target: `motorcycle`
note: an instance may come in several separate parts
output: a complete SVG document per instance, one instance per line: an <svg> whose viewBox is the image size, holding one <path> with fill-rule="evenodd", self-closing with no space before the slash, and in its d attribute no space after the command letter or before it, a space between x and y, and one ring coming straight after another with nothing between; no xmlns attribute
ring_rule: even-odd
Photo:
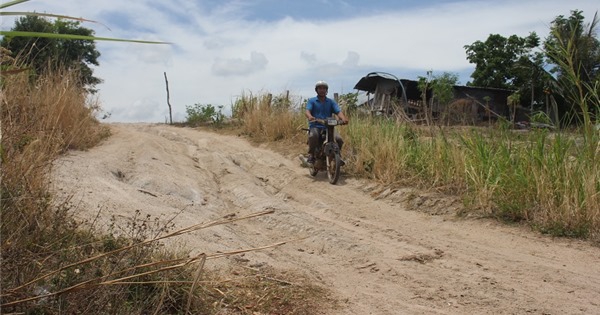
<svg viewBox="0 0 600 315"><path fill-rule="evenodd" d="M319 142L314 154L315 156L315 162L312 164L306 162L306 158L300 158L303 160L303 164L307 165L311 176L315 177L319 171L327 171L329 182L334 185L338 182L340 175L340 168L343 162L341 158L340 149L335 139L335 135L334 130L336 126L344 125L345 124L342 120L338 120L334 118L328 118L326 119L316 119L315 122L326 127L320 129ZM309 131L309 129L305 129L304 130Z"/></svg>

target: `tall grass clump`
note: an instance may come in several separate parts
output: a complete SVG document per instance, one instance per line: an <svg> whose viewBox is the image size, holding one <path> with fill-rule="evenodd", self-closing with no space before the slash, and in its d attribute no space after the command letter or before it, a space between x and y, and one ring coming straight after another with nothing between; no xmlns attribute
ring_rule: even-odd
<svg viewBox="0 0 600 315"><path fill-rule="evenodd" d="M27 72L2 77L1 115L2 119L2 140L1 144L2 154L2 232L3 244L27 244L34 247L43 237L43 233L26 233L42 228L51 228L46 224L54 214L48 211L48 175L53 160L61 153L69 149L85 149L93 146L108 135L108 129L100 125L93 116L98 104L88 102L87 95L76 82L76 76L68 71L40 76L33 81Z"/></svg>
<svg viewBox="0 0 600 315"><path fill-rule="evenodd" d="M449 139L443 132L437 133L436 130L425 129L409 123L399 123L394 120L383 117L376 117L352 115L351 123L341 131L348 145L349 170L355 174L376 179L386 184L396 183L403 184L414 184L430 186L444 186L460 184L463 165L455 161L463 159L459 151L452 150L452 145Z"/></svg>
<svg viewBox="0 0 600 315"><path fill-rule="evenodd" d="M574 135L559 133L550 143L545 153L549 158L548 162L544 165L547 171L539 173L536 182L540 204L536 222L543 229L556 234L588 236L600 240L600 131L597 127L600 123L599 115L600 111L600 83L598 79L584 80L591 75L585 71L578 56L581 44L576 39L576 29L569 34L563 34L557 30L553 30L553 35L558 39L556 45L547 48L547 54L556 62L562 76L556 81L556 86L566 101L570 102L582 118L578 132ZM538 152L544 149L539 144Z"/></svg>
<svg viewBox="0 0 600 315"><path fill-rule="evenodd" d="M522 214L523 209L527 209L531 202L530 191L532 183L529 161L523 152L529 140L523 139L519 140L518 134L512 134L508 129L501 129L473 130L459 136L461 145L457 149L464 151L465 161L465 179L466 189L465 194L467 203L474 209L516 221L528 218L527 214Z"/></svg>
<svg viewBox="0 0 600 315"><path fill-rule="evenodd" d="M584 142L578 143L579 134L559 133L551 133L545 130L535 130L527 134L520 135L509 130L487 132L479 132L461 136L466 158L466 178L467 189L465 193L471 205L493 215L512 221L526 221L543 231L557 235L598 238L600 230L600 171L596 162L587 155Z"/></svg>
<svg viewBox="0 0 600 315"><path fill-rule="evenodd" d="M306 125L306 120L302 111L301 105L295 103L286 96L278 96L274 97L270 94L266 93L256 95L244 93L235 103L232 109L232 113L233 119L240 121L242 130L246 134L255 139L261 141L276 141L286 139L290 139L304 135L306 134L301 132L301 128Z"/></svg>
<svg viewBox="0 0 600 315"><path fill-rule="evenodd" d="M533 157L545 156L543 164L536 161L532 170L536 192L535 218L534 223L543 230L554 234L597 238L600 237L600 168L597 162L597 158L590 158L588 143L577 143L577 137L571 137L567 135L559 134L545 146L540 140L536 148L532 150Z"/></svg>
<svg viewBox="0 0 600 315"><path fill-rule="evenodd" d="M344 130L348 145L348 165L346 169L357 175L372 178L386 184L415 185L439 189L464 196L468 211L485 214L511 221L524 221L544 232L556 235L598 238L600 230L600 175L598 163L586 153L590 150L578 134L562 133L552 133L546 130L533 130L527 133L516 132L500 125L493 128L477 128L449 130L417 126L377 117L353 117L351 124Z"/></svg>
<svg viewBox="0 0 600 315"><path fill-rule="evenodd" d="M69 149L85 149L93 146L108 135L108 129L97 122L93 115L98 108L96 103L87 98L87 94L77 82L77 75L68 71L35 75L23 70L14 74L3 75L0 84L2 89L1 100L1 159L2 167L0 221L2 272L1 279L2 294L0 304L24 297L25 292L41 295L62 279L56 278L14 291L10 291L62 264L62 258L73 256L64 245L71 245L77 240L89 241L89 237L77 230L76 224L65 207L53 206L49 188L49 175L53 161L62 153ZM2 70L13 68L25 68L14 60L3 60ZM30 310L37 309L30 304L13 310Z"/></svg>

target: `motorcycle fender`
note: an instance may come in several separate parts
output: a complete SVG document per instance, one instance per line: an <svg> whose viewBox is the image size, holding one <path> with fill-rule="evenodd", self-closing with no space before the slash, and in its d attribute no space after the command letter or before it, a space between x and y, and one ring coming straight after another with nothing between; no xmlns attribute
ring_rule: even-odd
<svg viewBox="0 0 600 315"><path fill-rule="evenodd" d="M327 156L337 153L339 153L339 148L337 144L338 143L327 143L325 146L324 151Z"/></svg>

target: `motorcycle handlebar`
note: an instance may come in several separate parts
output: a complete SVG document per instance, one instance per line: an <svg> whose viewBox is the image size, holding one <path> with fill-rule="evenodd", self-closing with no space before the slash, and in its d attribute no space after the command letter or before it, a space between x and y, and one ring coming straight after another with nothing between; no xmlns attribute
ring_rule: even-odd
<svg viewBox="0 0 600 315"><path fill-rule="evenodd" d="M342 120L332 119L315 119L312 121L325 126L332 125L343 125L348 124ZM335 124L329 123L333 121L337 122Z"/></svg>

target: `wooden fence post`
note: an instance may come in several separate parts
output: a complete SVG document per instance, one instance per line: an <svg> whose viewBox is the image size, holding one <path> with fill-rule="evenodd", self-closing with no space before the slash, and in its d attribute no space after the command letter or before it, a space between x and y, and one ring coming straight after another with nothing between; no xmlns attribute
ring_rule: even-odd
<svg viewBox="0 0 600 315"><path fill-rule="evenodd" d="M272 95L270 92L267 96L267 107L269 107L270 109L272 100Z"/></svg>
<svg viewBox="0 0 600 315"><path fill-rule="evenodd" d="M170 99L168 81L166 72L164 72L164 76L166 85L167 99L167 103L169 110L169 118L170 124L173 124L172 117L172 108L170 103Z"/></svg>

